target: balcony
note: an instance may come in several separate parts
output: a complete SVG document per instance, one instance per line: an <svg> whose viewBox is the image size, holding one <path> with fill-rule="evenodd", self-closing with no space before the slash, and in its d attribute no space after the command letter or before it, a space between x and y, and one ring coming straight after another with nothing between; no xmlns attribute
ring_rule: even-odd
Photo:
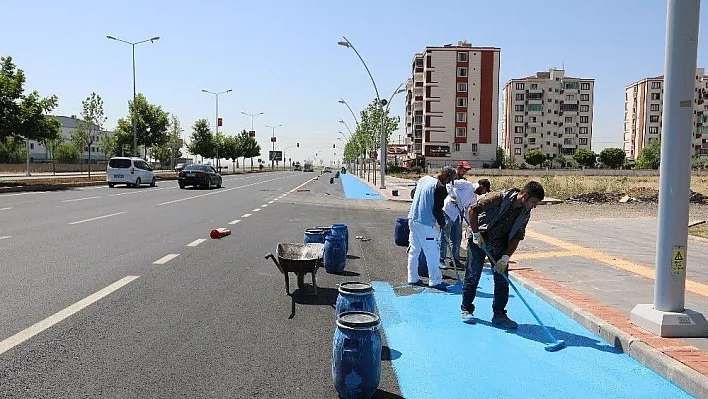
<svg viewBox="0 0 708 399"><path fill-rule="evenodd" d="M421 111L425 108L424 107L422 102L415 102L413 105L413 110L416 111Z"/></svg>

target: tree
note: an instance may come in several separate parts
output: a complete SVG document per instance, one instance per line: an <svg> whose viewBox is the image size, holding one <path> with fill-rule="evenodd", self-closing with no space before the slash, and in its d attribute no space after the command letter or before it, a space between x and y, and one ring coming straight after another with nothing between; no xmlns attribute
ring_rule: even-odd
<svg viewBox="0 0 708 399"><path fill-rule="evenodd" d="M372 147L378 148L380 143L382 122L382 115L383 117L383 125L386 139L386 143L389 143L391 133L399 128L400 120L400 116L393 117L389 116L390 110L376 101L374 99L365 109L361 111L361 120L357 130L361 129L371 140Z"/></svg>
<svg viewBox="0 0 708 399"><path fill-rule="evenodd" d="M232 169L235 173L236 164L236 160L240 157L242 152L240 147L241 145L240 141L240 136L227 136L223 138L222 148L219 153L224 158L232 160Z"/></svg>
<svg viewBox="0 0 708 399"><path fill-rule="evenodd" d="M0 140L0 163L20 163L24 159L26 159L26 150L23 139L11 137L8 137L3 140Z"/></svg>
<svg viewBox="0 0 708 399"><path fill-rule="evenodd" d="M614 169L621 167L624 163L626 158L626 154L624 150L620 148L614 147L610 147L602 150L599 155L599 161L608 167Z"/></svg>
<svg viewBox="0 0 708 399"><path fill-rule="evenodd" d="M537 166L544 162L545 156L539 149L533 148L525 152L524 158L527 163L533 166Z"/></svg>
<svg viewBox="0 0 708 399"><path fill-rule="evenodd" d="M253 138L249 137L246 134L246 139L243 139L241 144L243 151L242 155L244 158L244 164L245 162L245 158L250 158L250 162L251 170L253 170L253 158L261 155L261 148L257 141ZM246 130L242 131L242 137L245 131Z"/></svg>
<svg viewBox="0 0 708 399"><path fill-rule="evenodd" d="M69 143L64 142L59 144L58 144L52 156L57 159L61 163L75 163L79 160L81 155L78 149L73 145Z"/></svg>
<svg viewBox="0 0 708 399"><path fill-rule="evenodd" d="M108 157L120 155L120 153L118 150L117 140L117 136L108 132L103 132L100 137L98 144L98 149Z"/></svg>
<svg viewBox="0 0 708 399"><path fill-rule="evenodd" d="M103 102L100 96L93 91L82 103L81 119L77 119L77 128L71 132L71 138L81 153L83 148L87 148L88 154L88 176L91 177L91 156L93 143L98 140L103 132L103 127L107 119L104 114L103 106Z"/></svg>
<svg viewBox="0 0 708 399"><path fill-rule="evenodd" d="M597 155L591 150L586 149L582 149L574 153L573 158L578 164L587 168L592 168L595 164L597 159Z"/></svg>
<svg viewBox="0 0 708 399"><path fill-rule="evenodd" d="M210 128L208 120L203 118L196 121L192 128L192 134L190 138L189 151L193 154L202 156L204 158L213 158L216 154L216 141Z"/></svg>
<svg viewBox="0 0 708 399"><path fill-rule="evenodd" d="M54 176L56 173L56 161L55 152L57 148L60 144L64 142L64 138L58 130L55 136L50 138L44 138L41 143L46 147L51 155L52 159L52 170Z"/></svg>
<svg viewBox="0 0 708 399"><path fill-rule="evenodd" d="M167 133L169 124L169 114L160 107L149 103L143 94L138 94L134 102L129 101L129 115L125 118L119 118L115 132L117 149L127 145L133 149L133 133L132 116L136 115L136 133L138 146L144 146L146 157L148 148L166 143L168 139Z"/></svg>
<svg viewBox="0 0 708 399"><path fill-rule="evenodd" d="M660 159L661 145L659 140L650 140L644 148L640 152L636 160L635 164L637 168L642 169L658 169L660 165Z"/></svg>
<svg viewBox="0 0 708 399"><path fill-rule="evenodd" d="M170 118L169 128L167 134L167 142L153 146L150 151L152 156L159 161L163 165L170 163L170 169L174 168L174 159L182 156L180 149L184 144L181 136L182 130L179 119L173 115Z"/></svg>

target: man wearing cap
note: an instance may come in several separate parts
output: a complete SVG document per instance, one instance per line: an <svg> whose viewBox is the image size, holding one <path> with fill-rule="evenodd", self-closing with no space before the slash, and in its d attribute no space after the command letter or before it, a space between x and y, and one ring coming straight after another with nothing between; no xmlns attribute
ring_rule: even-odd
<svg viewBox="0 0 708 399"><path fill-rule="evenodd" d="M440 290L445 290L449 284L445 283L439 267L435 264L434 259L439 256L439 232L436 228L436 222L439 228L444 228L446 222L444 216L443 207L447 192L445 185L454 179L457 172L451 167L447 167L433 176L425 176L418 180L417 187L408 215L409 223L408 272L408 283L412 285L424 286L418 272L419 257L422 250L425 256L428 269L429 281L428 286Z"/></svg>
<svg viewBox="0 0 708 399"><path fill-rule="evenodd" d="M464 161L460 161L457 165L457 173L458 179L465 179L466 174L471 168L468 162Z"/></svg>

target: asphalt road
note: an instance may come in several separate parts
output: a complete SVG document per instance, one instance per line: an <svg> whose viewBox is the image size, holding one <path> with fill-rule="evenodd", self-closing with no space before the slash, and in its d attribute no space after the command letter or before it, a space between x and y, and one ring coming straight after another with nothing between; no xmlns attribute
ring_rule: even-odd
<svg viewBox="0 0 708 399"><path fill-rule="evenodd" d="M336 398L331 379L331 350L334 321L333 307L338 282L383 280L403 284L405 277L404 249L391 251L394 218L405 214L408 206L387 201L357 201L344 199L338 180L332 185L327 177L312 182L313 173L283 172L224 177L224 188L211 190L179 189L175 181L161 182L157 187L140 189L93 187L56 192L0 194L0 349L0 397L214 397L251 398L255 397ZM283 278L265 254L274 251L277 242L301 242L304 228L339 222L348 223L350 232L349 275L331 275L322 270L317 274L321 293L317 301L301 293L286 297ZM379 398L397 398L400 393L389 362L384 361ZM232 235L219 240L209 240L209 230L218 227L232 228ZM369 240L356 240L357 234Z"/></svg>

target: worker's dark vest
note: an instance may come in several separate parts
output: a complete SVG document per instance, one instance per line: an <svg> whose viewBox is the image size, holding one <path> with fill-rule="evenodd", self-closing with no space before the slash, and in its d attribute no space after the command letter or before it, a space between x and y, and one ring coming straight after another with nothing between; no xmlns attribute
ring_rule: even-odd
<svg viewBox="0 0 708 399"><path fill-rule="evenodd" d="M499 207L490 208L481 213L478 217L478 222L480 231L486 231L494 229L497 224L500 220L512 207L520 190L518 189L510 189L502 193L502 201ZM522 209L513 224L508 237L509 242L530 219L530 211L526 209Z"/></svg>

